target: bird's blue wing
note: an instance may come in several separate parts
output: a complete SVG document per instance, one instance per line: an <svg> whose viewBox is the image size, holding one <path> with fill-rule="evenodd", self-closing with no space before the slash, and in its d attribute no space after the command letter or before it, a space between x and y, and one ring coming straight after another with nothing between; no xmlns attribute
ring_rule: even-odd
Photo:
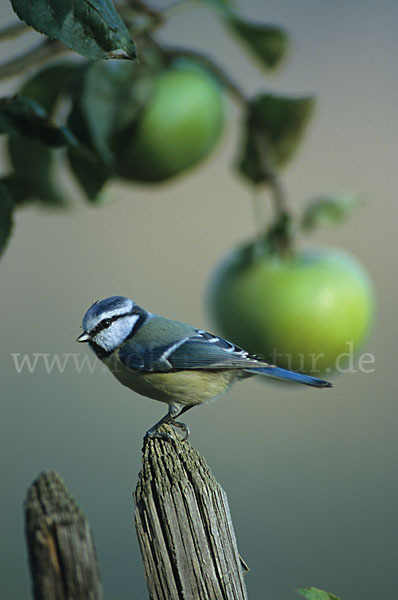
<svg viewBox="0 0 398 600"><path fill-rule="evenodd" d="M128 368L134 370L144 370L145 366L145 350L141 345L129 340L116 350L119 360Z"/></svg>
<svg viewBox="0 0 398 600"><path fill-rule="evenodd" d="M198 330L196 334L183 341L174 348L170 348L167 354L167 360L173 369L177 370L192 369L244 369L253 366L265 366L265 363L258 357L251 354L239 347L223 339L201 330Z"/></svg>
<svg viewBox="0 0 398 600"><path fill-rule="evenodd" d="M125 342L118 352L119 358L126 367L143 372L168 372L182 370L214 370L237 369L252 375L265 375L273 378L300 383L315 387L331 387L330 383L312 376L287 370L265 362L260 358L223 339L198 329L194 336L188 336L160 346L145 347L132 341Z"/></svg>
<svg viewBox="0 0 398 600"><path fill-rule="evenodd" d="M164 372L176 370L205 369L227 369L231 368L244 369L253 366L261 367L266 365L261 359L222 339L203 331L198 330L195 335L177 339L169 343L157 346L152 344L148 347L130 340L123 344L118 351L119 358L124 365L133 370L139 370L143 372Z"/></svg>
<svg viewBox="0 0 398 600"><path fill-rule="evenodd" d="M129 369L144 372L166 372L173 369L167 359L168 354L178 342L167 344L160 346L153 345L148 347L145 347L138 343L129 340L118 349L118 356L123 365Z"/></svg>

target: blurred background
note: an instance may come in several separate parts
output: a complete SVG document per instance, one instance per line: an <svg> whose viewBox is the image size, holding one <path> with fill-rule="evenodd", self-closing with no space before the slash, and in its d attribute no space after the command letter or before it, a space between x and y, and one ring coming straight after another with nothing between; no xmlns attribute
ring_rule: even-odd
<svg viewBox="0 0 398 600"><path fill-rule="evenodd" d="M225 398L187 413L192 443L203 455L227 493L241 554L252 569L246 577L249 599L293 600L297 586L314 584L346 599L396 598L398 484L396 474L397 433L396 375L391 367L396 353L397 121L398 81L396 74L398 5L393 0L336 2L305 0L241 0L240 7L248 17L285 26L292 36L290 57L277 74L265 77L227 34L210 12L197 7L177 15L161 33L163 39L212 52L249 93L262 90L317 94L318 107L296 158L281 176L294 210L309 196L331 191L352 191L365 197L365 207L340 229L320 230L310 244L342 247L357 256L370 272L377 290L377 314L372 334L363 350L375 355L374 373L343 373L334 378L335 389L327 393L266 384L255 380L236 386ZM0 575L3 599L18 600L31 595L21 507L28 487L42 469L58 469L83 509L94 533L106 599L147 598L146 586L133 524L132 494L140 467L142 438L146 430L164 414L165 406L133 394L97 365L94 372L78 372L71 361L62 372L47 373L42 362L33 373L16 371L12 353L89 353L75 343L83 314L93 301L114 294L128 295L152 311L215 331L206 309L206 290L212 271L227 251L254 234L250 192L230 167L235 157L239 114L231 102L225 135L216 155L192 173L161 187L114 185L106 190L111 202L95 208L86 204L75 187L70 186L71 208L66 212L46 212L32 206L17 213L15 232L0 265L2 330L0 452L2 515L0 521ZM15 20L9 3L1 2L0 12L2 25ZM13 79L1 85L2 96L17 88ZM17 43L30 44L37 37L32 32ZM17 49L14 41L5 52Z"/></svg>

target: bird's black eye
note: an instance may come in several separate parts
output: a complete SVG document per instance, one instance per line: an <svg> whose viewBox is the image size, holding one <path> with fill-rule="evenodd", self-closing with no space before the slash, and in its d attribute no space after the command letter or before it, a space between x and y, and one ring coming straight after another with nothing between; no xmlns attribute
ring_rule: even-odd
<svg viewBox="0 0 398 600"><path fill-rule="evenodd" d="M91 333L92 337L93 336L108 328L114 321L116 319L108 318L102 320Z"/></svg>

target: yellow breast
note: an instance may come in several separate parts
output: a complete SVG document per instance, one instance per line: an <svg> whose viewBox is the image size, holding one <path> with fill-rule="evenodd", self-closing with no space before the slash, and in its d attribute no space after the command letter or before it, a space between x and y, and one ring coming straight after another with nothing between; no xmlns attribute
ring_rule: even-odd
<svg viewBox="0 0 398 600"><path fill-rule="evenodd" d="M184 405L199 404L216 398L225 392L239 375L239 371L233 370L220 371L216 370L211 371L191 370L179 371L168 373L143 373L114 368L114 364L107 364L115 377L123 384L139 394L168 403L176 402Z"/></svg>

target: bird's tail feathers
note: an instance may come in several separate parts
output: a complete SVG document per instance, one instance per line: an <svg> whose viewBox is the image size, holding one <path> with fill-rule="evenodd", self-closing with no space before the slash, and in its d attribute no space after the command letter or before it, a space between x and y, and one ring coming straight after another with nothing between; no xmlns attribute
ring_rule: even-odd
<svg viewBox="0 0 398 600"><path fill-rule="evenodd" d="M249 373L263 375L278 379L292 381L319 388L325 388L332 387L331 383L309 375L291 371L271 365L266 367L252 368L245 370Z"/></svg>

